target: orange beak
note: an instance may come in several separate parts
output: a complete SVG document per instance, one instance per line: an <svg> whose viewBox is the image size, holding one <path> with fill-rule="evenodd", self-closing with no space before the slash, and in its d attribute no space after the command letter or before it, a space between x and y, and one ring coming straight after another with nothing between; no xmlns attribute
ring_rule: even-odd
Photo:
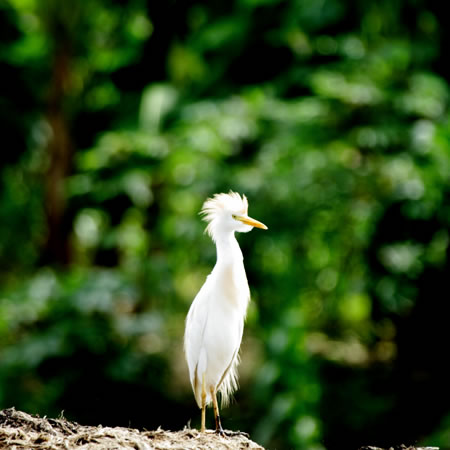
<svg viewBox="0 0 450 450"><path fill-rule="evenodd" d="M234 216L235 219L240 221L245 224L258 228L262 229L267 230L268 228L265 224L247 216Z"/></svg>

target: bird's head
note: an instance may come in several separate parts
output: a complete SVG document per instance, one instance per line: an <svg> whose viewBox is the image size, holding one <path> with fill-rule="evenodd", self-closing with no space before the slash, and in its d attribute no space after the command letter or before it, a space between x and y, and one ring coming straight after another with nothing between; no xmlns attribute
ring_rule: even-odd
<svg viewBox="0 0 450 450"><path fill-rule="evenodd" d="M245 195L241 196L237 193L231 191L227 194L223 193L214 195L213 197L206 200L201 211L204 220L208 223L206 231L212 238L214 242L221 233L226 234L234 232L248 232L254 227L263 229L267 229L266 225L248 216L248 201Z"/></svg>

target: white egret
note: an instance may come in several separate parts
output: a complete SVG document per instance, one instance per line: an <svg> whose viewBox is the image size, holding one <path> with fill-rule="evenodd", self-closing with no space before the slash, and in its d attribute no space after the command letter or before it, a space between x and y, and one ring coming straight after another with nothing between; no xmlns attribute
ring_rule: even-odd
<svg viewBox="0 0 450 450"><path fill-rule="evenodd" d="M250 293L243 262L243 255L234 234L236 232L249 232L253 227L268 229L264 224L248 216L248 202L246 197L232 191L228 194L217 194L205 201L201 213L208 224L205 230L216 244L217 261L211 273L193 301L186 319L184 342L185 353L190 375L190 379L196 401L201 410L201 432L205 431L205 416L206 406L213 403L216 429L217 434L225 435L221 425L216 392L221 392L222 405L226 404L237 387L237 366L239 362L238 352L241 344L245 316L250 297Z"/></svg>

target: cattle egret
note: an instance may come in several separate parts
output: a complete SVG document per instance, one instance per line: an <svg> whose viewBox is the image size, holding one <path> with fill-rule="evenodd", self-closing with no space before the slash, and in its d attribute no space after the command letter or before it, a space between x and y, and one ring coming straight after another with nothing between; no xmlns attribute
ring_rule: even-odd
<svg viewBox="0 0 450 450"><path fill-rule="evenodd" d="M201 411L201 431L205 432L205 416L206 406L212 403L215 417L216 433L225 435L221 425L217 398L217 391L221 393L222 406L227 403L231 395L237 388L237 366L239 362L238 352L241 344L245 316L250 297L250 293L243 262L243 255L234 234L236 232L249 232L253 227L268 229L264 224L248 216L248 202L246 197L232 191L228 194L217 194L205 201L201 213L207 224L206 231L215 243L217 252L217 261L213 269L193 301L187 316L184 340L185 354L189 370L191 383L196 401Z"/></svg>

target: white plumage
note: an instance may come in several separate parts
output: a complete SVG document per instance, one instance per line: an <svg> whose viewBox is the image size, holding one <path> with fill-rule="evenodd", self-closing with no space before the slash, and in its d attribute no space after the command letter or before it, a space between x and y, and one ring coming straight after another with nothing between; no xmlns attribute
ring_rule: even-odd
<svg viewBox="0 0 450 450"><path fill-rule="evenodd" d="M198 406L202 409L202 431L205 431L205 406L213 402L216 424L216 432L223 434L216 397L217 391L221 392L222 404L226 404L237 387L237 366L239 362L238 353L242 338L244 321L250 296L249 288L243 262L243 256L234 234L236 232L248 232L254 227L268 229L264 224L248 217L248 203L246 197L230 191L230 194L218 194L204 202L202 213L208 224L206 230L216 244L217 254L216 265L195 298L187 315L184 342L185 354L189 369L191 383Z"/></svg>

